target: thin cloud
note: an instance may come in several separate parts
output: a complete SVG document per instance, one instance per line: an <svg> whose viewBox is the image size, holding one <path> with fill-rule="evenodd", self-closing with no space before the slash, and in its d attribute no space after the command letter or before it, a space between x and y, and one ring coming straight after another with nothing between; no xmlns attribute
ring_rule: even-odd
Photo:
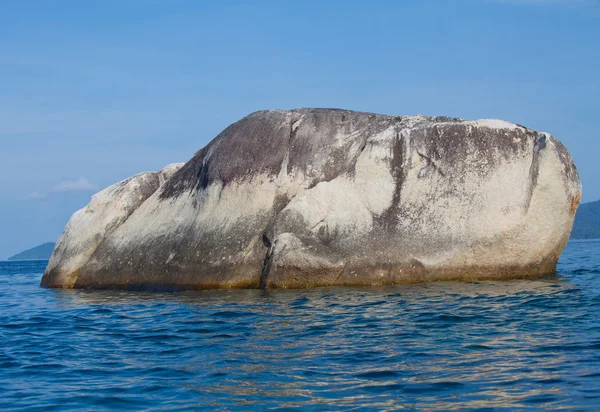
<svg viewBox="0 0 600 412"><path fill-rule="evenodd" d="M37 192L34 192L27 194L25 197L26 200L29 200L42 199L46 197L46 195L42 193Z"/></svg>
<svg viewBox="0 0 600 412"><path fill-rule="evenodd" d="M89 182L85 177L80 177L73 180L64 180L59 183L52 188L49 193L41 193L36 191L28 194L23 198L26 200L40 200L46 198L53 193L77 192L94 191L98 191L98 186Z"/></svg>
<svg viewBox="0 0 600 412"><path fill-rule="evenodd" d="M91 183L84 177L79 177L78 179L72 180L65 180L61 182L57 185L53 187L52 191L55 192L81 191L94 191L99 190L97 186Z"/></svg>

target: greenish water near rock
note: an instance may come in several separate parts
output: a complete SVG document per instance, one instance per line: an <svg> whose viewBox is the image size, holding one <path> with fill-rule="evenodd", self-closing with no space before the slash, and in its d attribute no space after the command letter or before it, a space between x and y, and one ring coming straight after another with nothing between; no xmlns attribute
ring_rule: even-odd
<svg viewBox="0 0 600 412"><path fill-rule="evenodd" d="M529 409L600 410L600 241L571 241L562 256L557 276L525 281L421 284L370 288L324 288L308 290L236 290L169 293L55 290L38 288L46 261L0 262L0 410L252 410L301 408L305 410L483 409L498 410Z"/></svg>

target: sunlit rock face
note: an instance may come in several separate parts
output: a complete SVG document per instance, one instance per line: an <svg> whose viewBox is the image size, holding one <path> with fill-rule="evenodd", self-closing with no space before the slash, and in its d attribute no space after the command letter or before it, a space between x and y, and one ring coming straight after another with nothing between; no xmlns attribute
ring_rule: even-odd
<svg viewBox="0 0 600 412"><path fill-rule="evenodd" d="M85 288L172 289L239 288L294 288L336 285L376 285L427 281L500 279L530 277L552 273L569 236L582 188L573 161L562 143L552 136L499 120L470 121L444 117L390 116L331 109L301 109L289 111L276 110L256 112L231 125L162 184L156 176L137 175L135 189L123 189L124 181L96 195L88 207L76 213L65 229L42 280L42 286ZM94 218L85 215L94 209Z"/></svg>
<svg viewBox="0 0 600 412"><path fill-rule="evenodd" d="M86 264L97 248L112 232L124 223L128 217L184 164L183 163L169 165L157 172L144 172L110 186L93 196L89 204L72 216L56 244L42 281L42 286L72 288L82 267Z"/></svg>

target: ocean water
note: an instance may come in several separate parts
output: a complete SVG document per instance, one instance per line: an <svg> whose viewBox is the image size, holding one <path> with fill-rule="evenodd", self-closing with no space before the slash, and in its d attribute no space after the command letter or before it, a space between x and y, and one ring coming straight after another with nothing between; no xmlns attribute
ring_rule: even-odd
<svg viewBox="0 0 600 412"><path fill-rule="evenodd" d="M559 264L559 275L528 281L445 283L366 288L324 288L308 290L235 290L171 293L53 290L38 288L46 261L0 262L0 410L264 410L268 409L339 410L424 410L474 409L491 410L536 409L600 410L600 241L569 242Z"/></svg>

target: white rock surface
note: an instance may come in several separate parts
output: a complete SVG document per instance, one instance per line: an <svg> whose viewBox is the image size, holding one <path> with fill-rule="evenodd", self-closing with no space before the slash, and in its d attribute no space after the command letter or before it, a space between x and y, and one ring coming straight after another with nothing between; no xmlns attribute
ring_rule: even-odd
<svg viewBox="0 0 600 412"><path fill-rule="evenodd" d="M55 246L52 256L46 269L47 274L53 273L51 286L70 288L75 281L80 269L90 258L98 246L103 242L106 237L127 220L129 216L181 167L183 163L169 165L157 172L144 172L110 186L92 196L90 203L72 216Z"/></svg>
<svg viewBox="0 0 600 412"><path fill-rule="evenodd" d="M43 286L89 288L154 288L307 287L333 285L371 285L440 280L500 279L538 276L554 272L558 258L567 241L581 194L581 186L574 163L563 145L554 137L500 120L469 121L442 117L397 117L330 109L301 109L290 111L274 110L254 113L227 128L162 185L137 182L137 187L151 187L140 200L135 189L97 194L86 210L103 210L92 217L81 211L74 215L60 240L42 282ZM153 180L143 174L133 179Z"/></svg>

